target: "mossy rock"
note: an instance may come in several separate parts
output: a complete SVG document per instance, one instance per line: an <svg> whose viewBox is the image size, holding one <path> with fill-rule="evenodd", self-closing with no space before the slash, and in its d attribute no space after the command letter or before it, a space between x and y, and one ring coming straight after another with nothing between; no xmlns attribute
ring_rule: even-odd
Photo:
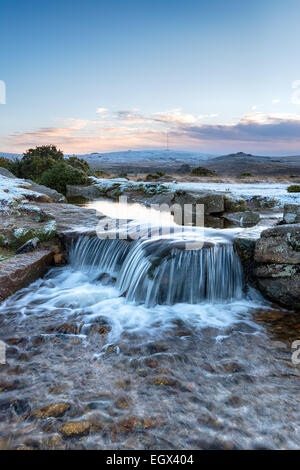
<svg viewBox="0 0 300 470"><path fill-rule="evenodd" d="M248 201L247 205L249 208L264 209L273 209L276 205L278 202L274 199L268 197L258 196L252 196Z"/></svg>
<svg viewBox="0 0 300 470"><path fill-rule="evenodd" d="M20 228L15 230L13 234L13 239L10 243L10 246L15 249L17 249L30 240L37 237L41 242L45 242L53 240L56 234L56 220L50 220L44 224L41 228L36 229L32 229Z"/></svg>
<svg viewBox="0 0 300 470"><path fill-rule="evenodd" d="M229 198L226 196L224 196L224 207L226 212L243 212L247 210L247 201L243 199L233 199Z"/></svg>

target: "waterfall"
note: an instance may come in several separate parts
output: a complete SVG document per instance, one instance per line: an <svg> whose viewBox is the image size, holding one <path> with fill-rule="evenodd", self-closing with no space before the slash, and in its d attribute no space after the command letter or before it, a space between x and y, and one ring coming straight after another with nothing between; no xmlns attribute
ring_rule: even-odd
<svg viewBox="0 0 300 470"><path fill-rule="evenodd" d="M103 274L108 274L116 278L116 286L120 292L127 300L150 307L159 304L171 305L177 303L186 303L195 304L205 301L213 302L228 301L241 298L243 291L243 281L242 270L239 258L232 244L228 243L209 244L198 250L184 249L183 243L175 239L151 239L137 240L133 242L117 239L116 240L82 237L70 248L70 264L76 269L90 271L92 275L98 278Z"/></svg>
<svg viewBox="0 0 300 470"><path fill-rule="evenodd" d="M122 265L126 258L130 248L130 243L124 240L116 239L117 240L104 239L100 239L96 237L91 238L83 236L71 245L69 256L71 266L78 270L87 270L96 274L106 273L112 276L116 277L120 271Z"/></svg>

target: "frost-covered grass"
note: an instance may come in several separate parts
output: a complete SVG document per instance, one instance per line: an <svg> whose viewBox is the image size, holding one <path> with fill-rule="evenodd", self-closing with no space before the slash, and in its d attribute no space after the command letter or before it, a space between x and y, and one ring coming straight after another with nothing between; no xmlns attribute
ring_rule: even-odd
<svg viewBox="0 0 300 470"><path fill-rule="evenodd" d="M30 190L31 185L23 180L16 178L8 178L4 176L0 175L0 212L8 213L9 209L14 208L20 203L27 197L32 198L39 198L40 194Z"/></svg>
<svg viewBox="0 0 300 470"><path fill-rule="evenodd" d="M16 249L21 246L29 240L36 237L42 242L49 241L55 237L56 233L56 220L47 220L48 216L31 200L40 200L43 195L30 189L31 185L23 180L15 178L8 178L0 175L0 218L2 223L0 223L0 247Z"/></svg>
<svg viewBox="0 0 300 470"><path fill-rule="evenodd" d="M300 194L292 194L287 192L288 184L278 183L231 183L233 184L224 183L164 183L172 191L179 190L195 191L206 190L227 193L232 196L247 200L257 196L261 198L266 198L266 200L275 200L276 202L274 208L281 208L285 204L300 204Z"/></svg>
<svg viewBox="0 0 300 470"><path fill-rule="evenodd" d="M118 190L120 194L127 191L139 191L144 193L148 195L152 195L164 192L169 192L170 190L165 183L147 182L139 182L127 180L126 178L114 178L110 179L98 178L93 177L89 179L91 179L96 186L104 192L110 191L114 189Z"/></svg>
<svg viewBox="0 0 300 470"><path fill-rule="evenodd" d="M29 228L21 227L15 230L13 234L13 240L10 245L16 248L22 245L31 239L38 237L41 242L44 242L52 240L56 234L56 220L50 220L38 228L32 229L34 228Z"/></svg>
<svg viewBox="0 0 300 470"><path fill-rule="evenodd" d="M287 192L288 184L278 183L223 183L203 182L199 183L171 182L158 183L130 181L124 178L102 179L92 178L93 182L102 190L106 192L113 190L114 188L119 190L120 194L126 191L140 191L150 195L162 192L174 192L177 190L183 190L196 192L199 191L211 191L224 193L235 199L243 199L248 200L254 197L257 197L266 201L274 202L274 208L282 208L284 204L300 204L300 194Z"/></svg>

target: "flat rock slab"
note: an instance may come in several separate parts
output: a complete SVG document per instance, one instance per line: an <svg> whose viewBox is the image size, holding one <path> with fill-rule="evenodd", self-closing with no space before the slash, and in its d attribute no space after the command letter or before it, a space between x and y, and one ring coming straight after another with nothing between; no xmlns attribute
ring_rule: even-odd
<svg viewBox="0 0 300 470"><path fill-rule="evenodd" d="M44 274L52 263L53 253L48 250L38 250L31 253L17 255L4 261L0 262L0 301L2 301L20 289L25 287L39 278Z"/></svg>
<svg viewBox="0 0 300 470"><path fill-rule="evenodd" d="M43 185L38 184L35 182L27 178L26 182L30 183L31 187L32 190L45 195L47 196L55 202L67 202L67 201L66 197L55 190L54 190Z"/></svg>
<svg viewBox="0 0 300 470"><path fill-rule="evenodd" d="M62 240L64 243L68 243L79 238L81 236L87 236L92 237L104 233L104 230L111 231L118 231L120 227L127 224L127 219L113 219L106 216L102 213L93 209L89 209L71 204L41 203L37 205L48 215L52 217L56 220L57 234Z"/></svg>
<svg viewBox="0 0 300 470"><path fill-rule="evenodd" d="M93 209L88 209L70 204L66 204L62 203L58 204L54 203L41 203L37 205L48 215L52 217L56 220L57 228L57 234L60 236L64 236L73 235L74 237L82 235L92 235L96 234L96 230L100 220L104 218L105 215Z"/></svg>

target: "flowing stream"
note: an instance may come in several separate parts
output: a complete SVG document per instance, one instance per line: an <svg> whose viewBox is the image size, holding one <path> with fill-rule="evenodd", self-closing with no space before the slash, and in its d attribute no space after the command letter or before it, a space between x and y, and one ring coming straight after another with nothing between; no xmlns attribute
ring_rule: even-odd
<svg viewBox="0 0 300 470"><path fill-rule="evenodd" d="M131 241L120 239L79 238L69 249L70 263L65 267L51 269L44 278L37 281L0 304L1 338L7 343L7 364L0 366L0 448L64 449L69 448L104 449L226 449L299 448L299 369L291 362L291 342L298 337L299 323L297 317L267 303L256 292L244 285L241 265L232 243L234 231L209 229L199 234L190 228L165 235L155 234L151 237ZM85 430L66 437L62 426L70 422L85 422ZM65 411L54 415L45 411L45 406L62 403L69 405ZM201 249L194 249L195 238L202 243Z"/></svg>

